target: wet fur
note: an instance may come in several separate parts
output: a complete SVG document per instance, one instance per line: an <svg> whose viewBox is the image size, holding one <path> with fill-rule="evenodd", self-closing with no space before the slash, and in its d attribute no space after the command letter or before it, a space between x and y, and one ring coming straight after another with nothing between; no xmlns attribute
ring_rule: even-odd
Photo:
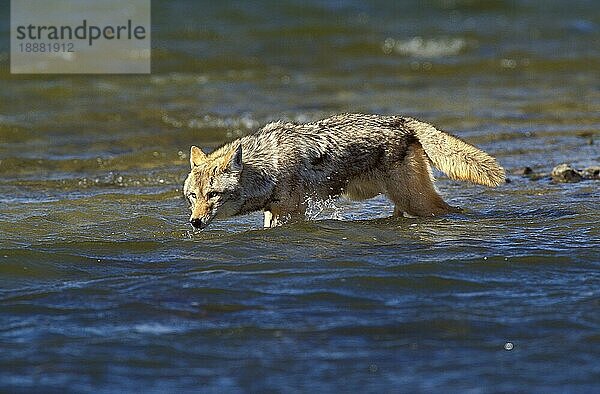
<svg viewBox="0 0 600 394"><path fill-rule="evenodd" d="M407 117L354 114L341 114L315 122L301 124L278 122L268 124L256 133L231 142L206 156L198 147L192 147L190 154L191 171L184 184L184 194L190 202L192 214L190 219L196 227L204 227L215 218L224 218L261 210L265 212L265 227L275 226L282 218L303 217L307 198L325 199L342 195L357 200L367 199L383 193L395 204L395 215L416 216L433 216L442 215L456 210L443 201L434 187L430 161L451 178L495 187L504 182L504 171L491 156L467 143L426 123Z"/></svg>

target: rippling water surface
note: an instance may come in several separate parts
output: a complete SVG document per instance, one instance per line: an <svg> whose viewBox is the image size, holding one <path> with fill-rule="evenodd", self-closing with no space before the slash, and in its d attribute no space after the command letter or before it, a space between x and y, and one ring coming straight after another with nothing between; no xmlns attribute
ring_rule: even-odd
<svg viewBox="0 0 600 394"><path fill-rule="evenodd" d="M8 14L4 5L0 28L0 358L0 391L135 391L370 391L494 392L498 391L597 392L600 388L600 220L598 180L564 185L510 174L508 184L494 190L456 182L439 174L438 187L449 203L467 208L464 213L433 219L391 219L392 207L385 199L315 204L310 221L263 231L259 214L215 223L206 231L193 233L186 223L188 214L180 189L188 168L188 148L193 143L210 149L278 118L305 122L343 111L413 115L432 122L491 152L509 172L528 165L539 175L566 161L580 169L600 162L600 9L596 1L521 1L314 1L210 2L175 1L153 2L153 73L148 76L13 76L8 73Z"/></svg>

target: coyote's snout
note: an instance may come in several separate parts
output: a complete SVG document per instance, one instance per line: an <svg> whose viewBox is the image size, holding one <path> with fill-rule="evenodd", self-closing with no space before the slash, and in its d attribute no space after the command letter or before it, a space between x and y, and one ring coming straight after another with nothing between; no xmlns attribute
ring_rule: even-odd
<svg viewBox="0 0 600 394"><path fill-rule="evenodd" d="M304 217L307 199L311 197L325 199L342 195L355 199L367 199L383 193L395 204L394 215L421 216L436 216L457 210L443 201L435 189L429 161L451 178L496 187L505 181L505 173L493 157L465 142L426 123L408 117L353 114L342 114L311 123L301 124L277 122L268 124L258 132L229 143L207 155L193 145L190 154L191 170L184 184L184 194L191 207L190 223L196 228L204 228L215 218L224 218L260 210L264 211L264 226L270 228L288 217Z"/></svg>

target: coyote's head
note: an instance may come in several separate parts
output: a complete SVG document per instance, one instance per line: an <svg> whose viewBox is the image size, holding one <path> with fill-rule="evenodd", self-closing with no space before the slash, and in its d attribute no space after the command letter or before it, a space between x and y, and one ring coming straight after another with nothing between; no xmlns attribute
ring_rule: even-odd
<svg viewBox="0 0 600 394"><path fill-rule="evenodd" d="M233 216L239 212L242 204L240 178L242 167L242 149L240 144L224 147L207 156L196 146L191 146L190 157L191 171L185 181L183 191L191 210L190 222L194 228L200 229L205 227L215 218L225 218Z"/></svg>

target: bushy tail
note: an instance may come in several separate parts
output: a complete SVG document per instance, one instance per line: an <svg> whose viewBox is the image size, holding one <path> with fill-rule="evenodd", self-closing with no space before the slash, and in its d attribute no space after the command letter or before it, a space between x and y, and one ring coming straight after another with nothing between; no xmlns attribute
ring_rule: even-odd
<svg viewBox="0 0 600 394"><path fill-rule="evenodd" d="M487 186L497 186L505 182L505 171L493 157L456 137L437 129L429 124L409 117L405 124L406 128L414 133L429 158L436 167L453 179L464 180Z"/></svg>

